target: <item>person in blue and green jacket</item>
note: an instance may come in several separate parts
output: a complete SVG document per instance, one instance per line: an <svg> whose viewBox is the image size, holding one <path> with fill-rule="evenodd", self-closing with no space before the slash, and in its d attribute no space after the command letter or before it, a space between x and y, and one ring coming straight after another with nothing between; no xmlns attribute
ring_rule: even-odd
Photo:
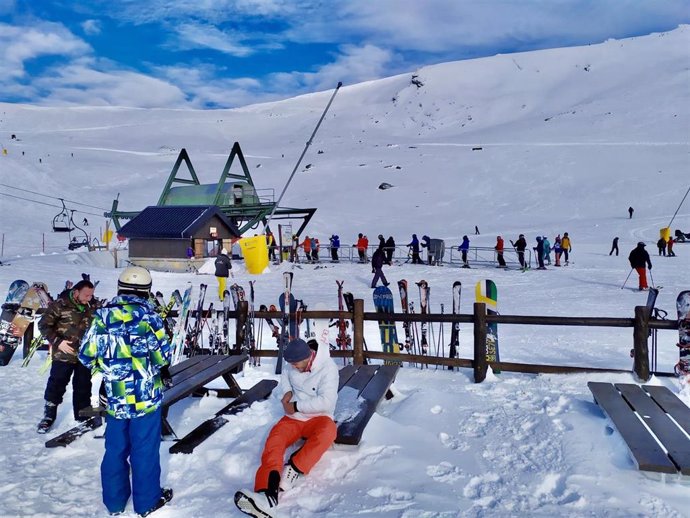
<svg viewBox="0 0 690 518"><path fill-rule="evenodd" d="M101 466L103 501L111 515L123 513L131 494L135 513L146 516L166 504L172 497L172 489L160 487L161 472L159 452L161 436L163 389L171 384L168 368L171 358L171 347L161 319L149 301L152 279L147 269L131 265L123 271L118 280L118 295L95 313L91 326L82 340L79 355L79 361L94 373L102 372L107 397L105 443L105 451Z"/></svg>

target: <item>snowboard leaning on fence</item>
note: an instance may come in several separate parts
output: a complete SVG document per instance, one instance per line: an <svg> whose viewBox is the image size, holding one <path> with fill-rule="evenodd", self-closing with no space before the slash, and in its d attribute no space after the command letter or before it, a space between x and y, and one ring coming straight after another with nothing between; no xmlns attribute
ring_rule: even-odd
<svg viewBox="0 0 690 518"><path fill-rule="evenodd" d="M52 299L48 293L46 285L42 283L34 283L25 293L18 306L14 311L13 317L8 326L5 322L3 317L2 332L2 338L0 338L0 365L7 365L10 361L19 344L23 341L23 337L29 325L32 325L38 309L47 307L50 303Z"/></svg>
<svg viewBox="0 0 690 518"><path fill-rule="evenodd" d="M378 321L383 353L397 353L399 350L396 326L394 321L382 319ZM379 286L373 290L373 301L377 313L384 314L390 314L394 313L394 309L393 296L391 290L385 286ZM400 362L387 360L383 364L400 364Z"/></svg>
<svg viewBox="0 0 690 518"><path fill-rule="evenodd" d="M678 323L679 339L677 346L679 347L679 361L675 368L675 372L683 384L690 384L690 291L683 291L679 293L676 303Z"/></svg>
<svg viewBox="0 0 690 518"><path fill-rule="evenodd" d="M497 309L497 289L495 283L490 280L484 280L477 282L475 288L475 302L486 304L487 311L487 315L494 315L498 314ZM486 349L488 362L500 362L498 337L497 332L497 323L487 323L487 328ZM498 373L501 371L497 368L493 368L494 373Z"/></svg>

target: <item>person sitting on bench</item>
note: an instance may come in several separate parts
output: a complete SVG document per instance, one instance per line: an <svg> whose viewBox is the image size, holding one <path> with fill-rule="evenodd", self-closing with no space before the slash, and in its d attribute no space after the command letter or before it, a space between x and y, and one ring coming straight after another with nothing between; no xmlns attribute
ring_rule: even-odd
<svg viewBox="0 0 690 518"><path fill-rule="evenodd" d="M236 492L234 500L239 510L251 516L262 516L278 504L279 492L289 490L301 475L307 475L337 438L337 428L333 418L337 400L339 377L338 368L330 356L327 344L318 346L314 340L309 340L316 352L302 339L297 338L288 343L284 351L284 360L291 365L283 370L281 381L283 395L281 400L285 415L272 427L265 444L260 465L255 478L254 491L244 490ZM291 456L284 468L284 456L287 448L303 437L306 442Z"/></svg>

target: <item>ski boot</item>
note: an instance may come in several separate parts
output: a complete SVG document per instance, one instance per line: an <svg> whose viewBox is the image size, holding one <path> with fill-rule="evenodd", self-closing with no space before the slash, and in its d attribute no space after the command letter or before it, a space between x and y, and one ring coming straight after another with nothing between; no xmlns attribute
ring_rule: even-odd
<svg viewBox="0 0 690 518"><path fill-rule="evenodd" d="M143 513L139 513L138 516L143 517L149 516L152 513L166 505L173 497L173 490L170 488L162 488L162 495L156 504L152 508L147 511Z"/></svg>
<svg viewBox="0 0 690 518"><path fill-rule="evenodd" d="M44 434L48 432L52 426L56 418L57 412L57 405L46 400L44 408L44 416L41 420L37 426L37 433Z"/></svg>

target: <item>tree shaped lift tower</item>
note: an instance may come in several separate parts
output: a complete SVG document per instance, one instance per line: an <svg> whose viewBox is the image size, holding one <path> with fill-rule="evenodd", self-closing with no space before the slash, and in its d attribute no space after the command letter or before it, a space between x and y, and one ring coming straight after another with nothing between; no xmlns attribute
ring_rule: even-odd
<svg viewBox="0 0 690 518"><path fill-rule="evenodd" d="M156 206L215 205L237 226L241 234L258 227L259 223L266 224L267 218L276 206L273 189L257 190L238 142L235 141L217 184L201 184L185 148L181 150L173 167ZM316 208L301 209L297 208L279 207L275 209L274 220L303 220L295 234L300 235L315 212ZM112 219L118 232L121 227L121 220L135 218L140 212L118 211L119 196L113 201L112 210L104 215ZM236 157L242 168L242 174L234 174L229 171ZM183 162L187 167L189 178L177 177Z"/></svg>

